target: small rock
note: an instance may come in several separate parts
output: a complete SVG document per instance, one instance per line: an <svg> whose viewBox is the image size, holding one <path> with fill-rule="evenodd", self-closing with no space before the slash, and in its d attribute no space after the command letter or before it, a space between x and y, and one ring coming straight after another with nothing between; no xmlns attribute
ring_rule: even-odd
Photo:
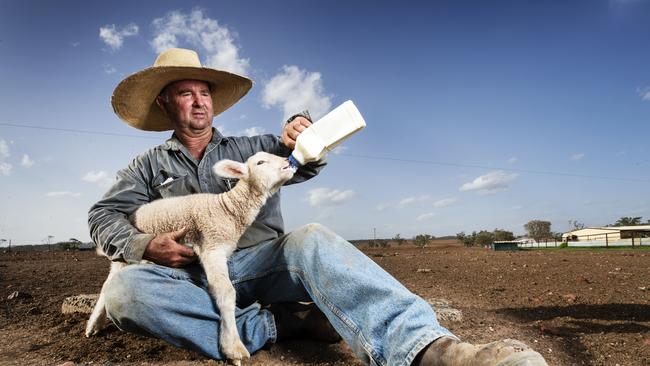
<svg viewBox="0 0 650 366"><path fill-rule="evenodd" d="M28 299L32 298L32 295L28 293L20 291L13 291L7 298L7 300L22 299Z"/></svg>
<svg viewBox="0 0 650 366"><path fill-rule="evenodd" d="M27 312L28 314L33 315L37 315L42 313L42 311L37 307L31 307Z"/></svg>
<svg viewBox="0 0 650 366"><path fill-rule="evenodd" d="M428 304L433 308L436 313L438 320L445 322L459 322L463 320L463 315L461 310L450 307L448 300L444 299L433 298L427 300Z"/></svg>
<svg viewBox="0 0 650 366"><path fill-rule="evenodd" d="M75 363L71 361L66 361L68 362L65 362L61 364L57 365L60 366L75 366Z"/></svg>
<svg viewBox="0 0 650 366"><path fill-rule="evenodd" d="M463 319L462 311L452 308L441 308L436 310L436 314L439 321L446 322L461 322Z"/></svg>
<svg viewBox="0 0 650 366"><path fill-rule="evenodd" d="M431 272L431 269L427 268L421 268L417 269L417 272L420 273L426 273Z"/></svg>
<svg viewBox="0 0 650 366"><path fill-rule="evenodd" d="M647 287L643 286L642 287L638 287L638 289L642 291L646 291L647 289Z"/></svg>
<svg viewBox="0 0 650 366"><path fill-rule="evenodd" d="M100 294L82 294L65 298L62 304L61 311L65 314L73 313L77 313L90 314L91 313L98 298Z"/></svg>
<svg viewBox="0 0 650 366"><path fill-rule="evenodd" d="M577 295L570 293L568 294L562 295L562 296L567 302L572 303L576 301L577 297Z"/></svg>

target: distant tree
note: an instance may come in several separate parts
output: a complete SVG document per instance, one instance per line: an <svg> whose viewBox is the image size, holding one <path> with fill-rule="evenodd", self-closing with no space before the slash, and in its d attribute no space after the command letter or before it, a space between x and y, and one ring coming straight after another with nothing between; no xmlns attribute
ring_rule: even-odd
<svg viewBox="0 0 650 366"><path fill-rule="evenodd" d="M550 231L551 226L551 222L547 221L539 220L532 220L524 225L524 227L530 237L539 242L544 239L552 238L551 229Z"/></svg>
<svg viewBox="0 0 650 366"><path fill-rule="evenodd" d="M385 248L389 246L389 240L385 239L377 239L375 240L378 247Z"/></svg>
<svg viewBox="0 0 650 366"><path fill-rule="evenodd" d="M585 228L585 224L583 223L581 223L576 220L568 220L569 224L570 231L573 231L583 229Z"/></svg>
<svg viewBox="0 0 650 366"><path fill-rule="evenodd" d="M474 245L483 246L488 246L492 244L495 240L495 236L494 233L488 231L482 230L477 234L476 235L474 241Z"/></svg>
<svg viewBox="0 0 650 366"><path fill-rule="evenodd" d="M552 238L557 241L562 241L562 237L563 233L559 232L551 232L551 238Z"/></svg>
<svg viewBox="0 0 650 366"><path fill-rule="evenodd" d="M511 241L515 239L514 235L512 232L505 230L500 229L496 229L493 231L494 241Z"/></svg>
<svg viewBox="0 0 650 366"><path fill-rule="evenodd" d="M413 240L414 244L415 245L421 248L423 248L430 243L430 242L434 237L428 234L419 234L415 236Z"/></svg>
<svg viewBox="0 0 650 366"><path fill-rule="evenodd" d="M82 244L81 241L71 238L70 240L63 242L61 242L57 243L57 246L64 250L78 250L80 245Z"/></svg>
<svg viewBox="0 0 650 366"><path fill-rule="evenodd" d="M640 225L641 223L642 217L620 217L612 226L616 227L619 226L631 226Z"/></svg>
<svg viewBox="0 0 650 366"><path fill-rule="evenodd" d="M463 232L461 232L456 234L456 239L462 243L466 246L472 246L474 245L474 241L472 236L471 235L467 235Z"/></svg>
<svg viewBox="0 0 650 366"><path fill-rule="evenodd" d="M396 242L398 246L400 246L405 243L405 239L401 237L399 233L398 232L392 240Z"/></svg>

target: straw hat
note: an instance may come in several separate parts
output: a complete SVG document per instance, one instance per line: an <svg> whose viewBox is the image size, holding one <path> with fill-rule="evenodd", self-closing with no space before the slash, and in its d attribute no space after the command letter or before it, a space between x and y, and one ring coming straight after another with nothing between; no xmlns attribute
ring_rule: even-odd
<svg viewBox="0 0 650 366"><path fill-rule="evenodd" d="M194 51L185 49L173 48L164 51L158 56L153 66L133 74L124 79L114 90L112 98L112 105L116 115L131 126L142 130L155 131L162 131L174 129L172 123L156 104L155 99L166 85L175 81L191 79L205 81L210 84L214 116L218 115L239 101L250 89L253 83L250 79L228 72L205 67L201 65L198 54Z"/></svg>

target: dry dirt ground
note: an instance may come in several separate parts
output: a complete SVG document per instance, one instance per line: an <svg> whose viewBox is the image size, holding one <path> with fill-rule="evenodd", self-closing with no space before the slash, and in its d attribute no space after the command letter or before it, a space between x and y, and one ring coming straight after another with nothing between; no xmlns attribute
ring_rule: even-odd
<svg viewBox="0 0 650 366"><path fill-rule="evenodd" d="M517 338L531 345L545 356L551 365L650 365L650 250L536 250L513 252L501 252L450 245L440 245L422 249L412 247L364 249L365 253L424 299L441 298L449 300L452 306L463 311L464 322L442 323L463 339L473 342L485 342L506 337ZM60 311L63 298L77 294L98 292L109 268L109 262L91 252L10 252L0 253L0 365L56 365L69 361L82 365L146 364L151 365L219 365L198 354L169 346L161 341L128 334L112 329L90 340L82 336L86 315L63 315ZM246 365L359 365L345 344L328 345L306 342L287 342L257 353ZM24 298L6 300L14 290L26 294Z"/></svg>

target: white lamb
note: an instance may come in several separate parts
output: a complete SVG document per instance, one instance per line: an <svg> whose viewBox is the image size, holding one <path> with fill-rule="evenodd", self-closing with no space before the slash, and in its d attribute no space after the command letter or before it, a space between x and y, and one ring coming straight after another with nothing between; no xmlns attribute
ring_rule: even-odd
<svg viewBox="0 0 650 366"><path fill-rule="evenodd" d="M213 168L214 173L223 177L240 179L232 190L221 194L211 194L207 193L161 199L141 206L130 218L135 227L144 233L160 234L178 230L184 227L188 229L183 242L192 244L206 273L210 292L214 299L221 315L220 334L220 348L223 354L235 364L240 364L242 359L250 357L249 353L241 341L235 322L235 305L236 295L228 274L227 260L235 249L238 241L246 229L254 220L265 202L287 181L292 178L294 171L287 159L263 152L259 152L243 163L227 160L219 161ZM87 337L97 333L107 325L105 306L104 287L85 328ZM120 262L112 262L111 269L105 284L118 271L127 264Z"/></svg>

